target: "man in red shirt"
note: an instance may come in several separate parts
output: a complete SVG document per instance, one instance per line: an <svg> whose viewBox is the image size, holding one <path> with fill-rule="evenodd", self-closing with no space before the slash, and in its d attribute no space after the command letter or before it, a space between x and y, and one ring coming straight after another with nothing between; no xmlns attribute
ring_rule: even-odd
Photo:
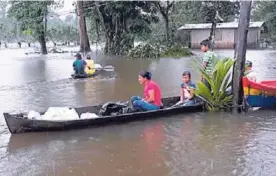
<svg viewBox="0 0 277 176"><path fill-rule="evenodd" d="M159 85L153 81L151 79L152 74L150 72L144 71L140 73L138 77L138 80L140 84L144 85L144 98L143 98L136 96L132 97L131 100L133 106L135 110L149 111L150 110L156 110L160 109L162 105L161 96L161 91Z"/></svg>

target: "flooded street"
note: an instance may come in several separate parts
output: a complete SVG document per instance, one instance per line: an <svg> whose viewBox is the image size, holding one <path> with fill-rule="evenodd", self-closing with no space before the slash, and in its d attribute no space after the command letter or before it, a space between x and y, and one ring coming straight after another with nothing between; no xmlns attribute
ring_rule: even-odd
<svg viewBox="0 0 277 176"><path fill-rule="evenodd" d="M153 74L153 79L161 86L163 97L179 95L179 86L181 82L181 75L184 70L192 71L193 82L199 81L199 76L192 64L192 59L196 56L179 59L130 60L119 57L110 57L95 53L91 54L93 59L102 65L114 65L115 73L106 72L95 78L80 80L71 79L73 55L69 54L50 54L46 56L28 55L23 55L23 50L14 49L6 50L1 49L0 63L0 175L11 176L19 175L24 176L44 176L95 175L99 176L114 175L128 175L141 176L163 175L177 176L182 175L197 176L202 175L211 176L242 175L256 176L260 175L271 176L275 175L276 167L276 111L261 111L238 115L223 113L198 113L118 125L61 132L53 132L31 133L11 135L8 130L3 117L3 112L25 112L32 109L39 111L45 110L50 106L69 106L76 107L99 104L112 100L127 100L134 95L142 95L143 89L137 82L137 73L143 69L150 70ZM253 68L257 73L257 80L270 79L275 79L276 71L276 52L267 50L254 51L250 49L247 53L247 58L253 62ZM221 56L232 57L234 53L231 49L216 51ZM198 51L194 51L199 57L203 54Z"/></svg>

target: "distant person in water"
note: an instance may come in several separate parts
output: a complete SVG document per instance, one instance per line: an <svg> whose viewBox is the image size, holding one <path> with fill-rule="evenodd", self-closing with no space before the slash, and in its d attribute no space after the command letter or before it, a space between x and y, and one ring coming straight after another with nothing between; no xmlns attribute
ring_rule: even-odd
<svg viewBox="0 0 277 176"><path fill-rule="evenodd" d="M252 62L247 60L245 64L245 70L244 75L250 80L256 82L257 78L256 80L256 75L254 71L252 69Z"/></svg>
<svg viewBox="0 0 277 176"><path fill-rule="evenodd" d="M156 110L160 109L162 105L161 96L161 92L160 88L158 84L151 80L152 75L151 73L147 71L142 71L138 76L138 80L140 84L144 86L144 98L143 98L136 96L135 96L131 98L131 102L133 106L134 110L139 111L143 111Z"/></svg>
<svg viewBox="0 0 277 176"><path fill-rule="evenodd" d="M82 57L80 53L78 53L75 55L76 59L73 63L73 68L75 72L75 74L81 75L85 74L85 71L86 63L83 59L82 61Z"/></svg>
<svg viewBox="0 0 277 176"><path fill-rule="evenodd" d="M85 70L86 74L91 75L95 73L95 66L94 62L91 58L90 55L87 55L86 60L87 65L86 66Z"/></svg>
<svg viewBox="0 0 277 176"><path fill-rule="evenodd" d="M204 70L208 75L211 74L213 67L212 69L214 58L218 56L213 52L209 50L209 46L211 45L209 40L207 39L205 40L203 40L200 44L201 49L204 53L203 60L203 62L202 66ZM203 76L201 76L201 80L210 90L211 88L209 84L206 79L203 78Z"/></svg>
<svg viewBox="0 0 277 176"><path fill-rule="evenodd" d="M182 75L182 79L183 83L181 85L181 92L179 105L180 103L183 106L193 105L195 102L195 98L194 91L196 88L195 83L194 85L191 81L191 73L188 71L184 71Z"/></svg>

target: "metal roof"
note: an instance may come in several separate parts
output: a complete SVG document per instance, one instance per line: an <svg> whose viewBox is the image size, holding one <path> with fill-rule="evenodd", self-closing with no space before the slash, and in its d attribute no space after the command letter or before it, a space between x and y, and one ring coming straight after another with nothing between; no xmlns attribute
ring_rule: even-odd
<svg viewBox="0 0 277 176"><path fill-rule="evenodd" d="M178 30L182 30L197 29L210 29L212 25L212 23L199 23L197 24L186 24L184 25L179 28L178 29ZM216 26L217 30L219 28L238 28L238 22L228 22L226 23L217 23ZM261 28L264 22L250 22L249 27L250 28Z"/></svg>

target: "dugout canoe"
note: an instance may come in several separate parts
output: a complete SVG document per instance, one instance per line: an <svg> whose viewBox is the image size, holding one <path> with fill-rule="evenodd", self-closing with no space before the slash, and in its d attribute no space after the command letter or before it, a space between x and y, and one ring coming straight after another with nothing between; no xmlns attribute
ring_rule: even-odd
<svg viewBox="0 0 277 176"><path fill-rule="evenodd" d="M117 124L129 122L134 121L150 119L161 117L165 117L177 114L184 113L202 112L204 109L204 103L199 100L195 105L182 107L171 107L179 101L179 97L169 97L162 99L164 105L163 109L153 111L141 112L130 113L113 116L103 116L98 118L92 119L82 119L66 121L58 121L40 120L26 119L26 113L12 114L8 113L4 113L4 117L9 130L12 134L17 133L31 132L48 131L58 131L85 128L95 126L100 126L112 124ZM98 114L100 109L101 109L102 105L95 106L91 106L75 108L79 116L83 113L88 112Z"/></svg>
<svg viewBox="0 0 277 176"><path fill-rule="evenodd" d="M98 74L102 71L100 70L96 70L94 74L73 74L70 76L74 79L82 79L94 77L98 75L100 75Z"/></svg>

